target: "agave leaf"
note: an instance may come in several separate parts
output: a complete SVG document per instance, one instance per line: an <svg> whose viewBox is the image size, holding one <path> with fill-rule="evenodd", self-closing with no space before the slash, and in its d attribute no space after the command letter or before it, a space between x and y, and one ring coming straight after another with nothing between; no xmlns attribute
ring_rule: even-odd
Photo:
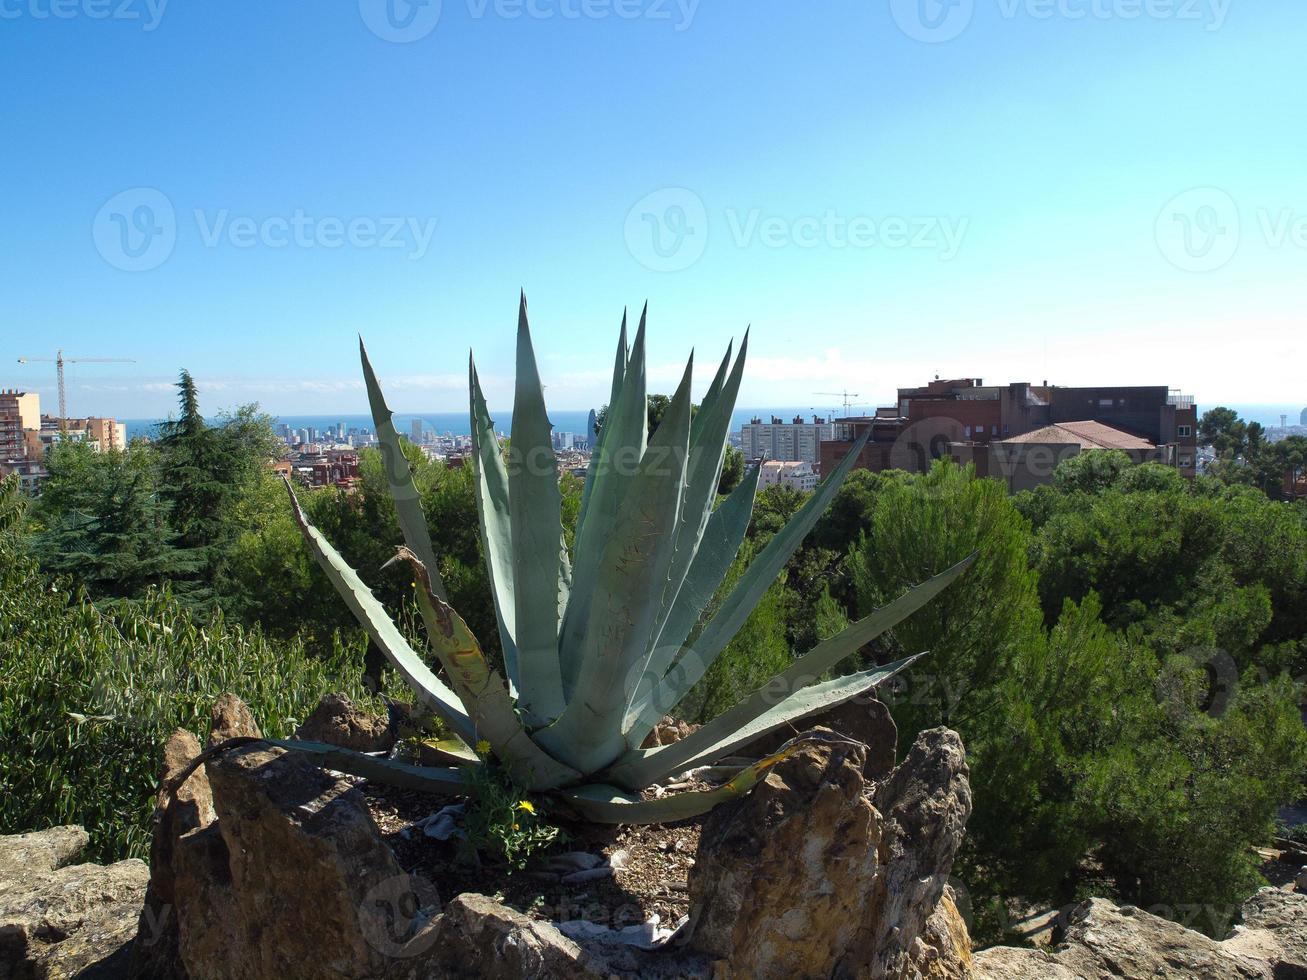
<svg viewBox="0 0 1307 980"><path fill-rule="evenodd" d="M674 666L658 684L634 727L648 726L646 732L656 724L661 715L652 715L660 705L673 706L695 685L742 626L754 608L824 511L852 468L871 433L869 428L855 443L842 462L815 490L786 526L773 536L761 553L756 557L717 612L705 626L694 646L693 656L684 650Z"/></svg>
<svg viewBox="0 0 1307 980"><path fill-rule="evenodd" d="M678 522L687 462L690 418L692 357L667 411L637 469L603 552L588 622L580 634L580 668L574 693L558 722L535 735L551 753L585 772L611 762L625 746L620 731L629 693L642 668L648 636L660 608L652 598L666 579L674 548L674 530Z"/></svg>
<svg viewBox="0 0 1307 980"><path fill-rule="evenodd" d="M465 740L475 740L474 726L460 705L454 692L435 676L398 630L384 608L355 572L307 519L287 478L286 485L290 498L294 517L318 563L361 625L414 691Z"/></svg>
<svg viewBox="0 0 1307 980"><path fill-rule="evenodd" d="M695 413L691 423L691 442L692 446L698 441L706 418L705 413L711 413L727 376L730 365L733 348L733 341L728 343L728 347L705 395L699 405L699 410Z"/></svg>
<svg viewBox="0 0 1307 980"><path fill-rule="evenodd" d="M634 692L624 725L628 746L637 747L673 705L655 706L648 703L652 693L678 655L686 639L719 588L744 539L752 513L760 471L754 467L710 516L700 546L662 631L658 644L652 651Z"/></svg>
<svg viewBox="0 0 1307 980"><path fill-rule="evenodd" d="M381 783L430 793L448 795L469 795L473 790L460 769L417 766L317 742L295 740L267 739L268 743L287 750L312 756L316 764L328 769L363 777Z"/></svg>
<svg viewBox="0 0 1307 980"><path fill-rule="evenodd" d="M772 767L797 752L804 742L796 739L777 752L744 769L723 785L709 790L684 792L647 800L605 784L592 784L559 792L558 796L584 819L597 823L628 824L668 823L697 816L728 800L739 798L759 782Z"/></svg>
<svg viewBox="0 0 1307 980"><path fill-rule="evenodd" d="M519 309L515 400L507 470L512 550L515 643L517 654L519 707L534 726L547 724L562 714L564 703L558 651L560 581L566 561L566 548L562 548L561 497L557 462L552 443L553 427L548 418L528 323L526 301L523 293Z"/></svg>
<svg viewBox="0 0 1307 980"><path fill-rule="evenodd" d="M694 422L699 424L697 442L692 428L689 460L687 466L685 500L677 528L670 572L663 592L658 619L650 633L647 658L663 643L661 635L691 566L699 550L716 498L722 463L729 433L730 422L747 355L748 339L747 332L730 377L694 416Z"/></svg>
<svg viewBox="0 0 1307 980"><path fill-rule="evenodd" d="M406 548L400 548L396 557L409 563L416 577L418 605L427 629L428 643L446 671L452 687L465 706L479 739L484 739L518 784L530 789L541 789L579 781L582 774L552 758L530 738L517 715L502 678L488 664L477 640L461 617L429 588L427 571L414 554Z"/></svg>
<svg viewBox="0 0 1307 980"><path fill-rule="evenodd" d="M910 589L902 595L818 644L753 693L688 736L671 745L645 752L638 749L628 753L614 769L614 777L640 787L686 767L685 760L716 754L712 762L731 748L743 743L734 737L738 731L749 729L758 718L775 714L778 699L784 699L784 703L802 704L801 692L864 645L913 614L956 580L975 561L973 555ZM879 670L891 671L881 681L909 665L916 658L908 658ZM794 716L782 714L770 727L776 727Z"/></svg>
<svg viewBox="0 0 1307 980"><path fill-rule="evenodd" d="M360 336L359 346L361 362L372 416L381 448L383 466L405 543L419 558L430 571L433 591L443 599L446 595L437 564L419 494L414 483L411 467L403 452L398 434L393 423L393 416L386 403Z"/></svg>
<svg viewBox="0 0 1307 980"><path fill-rule="evenodd" d="M469 374L472 454L480 530L488 577L494 602L510 692L516 694L520 687L517 658L512 539L508 476L472 358L469 355Z"/></svg>
<svg viewBox="0 0 1307 980"><path fill-rule="evenodd" d="M601 455L601 447L608 427L606 423L604 428L599 431L595 445L590 447L591 454L575 527L574 534L578 541L585 520ZM611 413L617 403L626 372L629 352L627 341L627 314L624 308L615 360L609 400L607 404Z"/></svg>
<svg viewBox="0 0 1307 980"><path fill-rule="evenodd" d="M692 735L657 749L636 749L627 754L604 775L617 783L636 789L696 767L713 763L768 732L818 711L833 707L887 681L919 660L923 652L910 657L829 681L792 687L776 678L769 685L717 717ZM768 694L773 684L776 694ZM702 738L693 738L706 731Z"/></svg>
<svg viewBox="0 0 1307 980"><path fill-rule="evenodd" d="M599 447L599 460L594 465L591 491L584 523L579 527L575 543L571 597L563 621L560 639L560 657L565 696L571 703L581 670L585 633L591 621L591 605L600 583L600 565L607 546L617 531L618 512L645 454L647 438L647 412L645 350L646 309L641 318L618 398L610 405Z"/></svg>

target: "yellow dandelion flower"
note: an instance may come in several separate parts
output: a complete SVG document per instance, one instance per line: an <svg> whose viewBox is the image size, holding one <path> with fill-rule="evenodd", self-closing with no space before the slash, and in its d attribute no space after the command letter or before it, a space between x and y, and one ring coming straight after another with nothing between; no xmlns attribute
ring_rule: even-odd
<svg viewBox="0 0 1307 980"><path fill-rule="evenodd" d="M528 813L534 815L536 812L534 805L528 800L522 800L517 805L517 809Z"/></svg>
<svg viewBox="0 0 1307 980"><path fill-rule="evenodd" d="M481 755L485 755L489 753L491 749L491 746L488 740L483 739L476 742L475 751Z"/></svg>

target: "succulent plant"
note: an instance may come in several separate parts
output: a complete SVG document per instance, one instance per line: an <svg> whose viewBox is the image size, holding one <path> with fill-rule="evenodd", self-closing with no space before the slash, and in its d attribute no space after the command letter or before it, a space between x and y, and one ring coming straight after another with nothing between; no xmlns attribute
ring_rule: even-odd
<svg viewBox="0 0 1307 980"><path fill-rule="evenodd" d="M697 412L691 410L692 357L654 435L647 435L645 313L629 348L625 316L616 352L608 414L590 458L571 555L564 542L557 466L523 296L518 318L516 391L509 450L504 453L495 434L473 360L469 361L471 431L480 531L497 616L506 677L491 667L471 630L446 600L419 496L379 385L360 341L363 374L405 543L396 556L411 565L430 650L445 672L443 681L410 645L365 584L306 518L288 481L295 516L313 553L360 623L413 690L463 741L495 759L527 791L547 792L587 820L617 823L662 822L696 815L750 787L795 745L756 761L735 756L761 735L858 696L914 663L915 657L823 681L847 656L918 609L958 577L971 560L956 564L822 642L753 694L688 736L665 747L641 747L654 727L690 690L731 640L836 493L866 440L865 434L778 534L763 548L711 617L694 632L742 543L752 510L758 475L756 469L716 507L718 481L747 351L747 332L733 364L729 347ZM278 744L315 755L332 768L434 792L459 793L465 785L461 770L403 764L315 743L289 741ZM641 791L672 776L707 765L724 781L713 788L644 798Z"/></svg>

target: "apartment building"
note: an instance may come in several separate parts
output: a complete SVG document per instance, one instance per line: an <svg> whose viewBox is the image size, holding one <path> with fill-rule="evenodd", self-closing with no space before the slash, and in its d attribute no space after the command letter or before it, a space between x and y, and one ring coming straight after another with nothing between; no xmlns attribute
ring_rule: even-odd
<svg viewBox="0 0 1307 980"><path fill-rule="evenodd" d="M39 394L32 392L22 392L15 389L0 390L0 462L26 459L27 431L40 428L40 417Z"/></svg>
<svg viewBox="0 0 1307 980"><path fill-rule="evenodd" d="M815 415L810 423L801 416L796 416L789 423L777 416L771 416L768 423L757 417L741 426L741 450L746 460L752 461L767 460L806 462L816 470L821 464L821 443L836 438L836 425L831 421Z"/></svg>
<svg viewBox="0 0 1307 980"><path fill-rule="evenodd" d="M817 486L819 479L815 469L810 463L799 461L789 461L769 460L760 463L759 487L764 488L770 486L781 485L805 492L812 490Z"/></svg>

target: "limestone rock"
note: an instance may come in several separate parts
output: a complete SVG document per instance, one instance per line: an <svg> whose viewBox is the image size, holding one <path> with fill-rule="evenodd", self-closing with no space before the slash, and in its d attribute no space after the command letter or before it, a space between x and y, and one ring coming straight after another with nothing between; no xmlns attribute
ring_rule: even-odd
<svg viewBox="0 0 1307 980"><path fill-rule="evenodd" d="M896 978L909 969L909 956L942 894L971 804L962 745L954 733L941 729L922 734L902 766L877 790L875 807L867 795L865 746L829 732L816 731L795 755L776 766L748 796L714 809L704 824L697 859L689 877L691 948L719 961L721 976L757 978L823 976Z"/></svg>
<svg viewBox="0 0 1307 980"><path fill-rule="evenodd" d="M871 800L887 821L874 912L858 958L868 963L868 976L893 976L905 969L913 940L919 936L942 896L972 808L968 769L960 736L949 729L937 728L920 733L901 765L876 786Z"/></svg>
<svg viewBox="0 0 1307 980"><path fill-rule="evenodd" d="M207 744L209 748L227 740L236 737L246 737L261 738L262 734L247 705L234 695L226 693L217 697L211 712L211 731Z"/></svg>
<svg viewBox="0 0 1307 980"><path fill-rule="evenodd" d="M998 948L982 951L974 956L976 980L1045 980L1049 978L1082 978L1086 980L1150 980L1164 977L1173 980L1272 980L1276 975L1268 962L1239 952L1181 925L1129 906L1119 907L1097 897L1081 904L1073 912L1064 942L1052 952Z"/></svg>
<svg viewBox="0 0 1307 980"><path fill-rule="evenodd" d="M0 837L0 874L43 871L53 871L67 864L82 853L89 842L89 835L81 826L64 825L37 832Z"/></svg>
<svg viewBox="0 0 1307 980"><path fill-rule="evenodd" d="M1087 980L1083 976L1061 963L1051 954L1043 950L1008 947L993 947L974 954L973 967L976 980Z"/></svg>
<svg viewBox="0 0 1307 980"><path fill-rule="evenodd" d="M183 835L177 842L175 866L180 955L191 980L240 976L244 980L279 980L306 975L306 964L313 964L312 974L345 977L383 977L395 968L395 952L422 923L404 910L414 910L409 880L385 845L357 791L297 755L256 743L226 753L206 763L218 821Z"/></svg>
<svg viewBox="0 0 1307 980"><path fill-rule="evenodd" d="M0 977L78 977L82 980L108 980L124 975L148 878L148 868L140 860L125 860L106 867L93 864L69 864L88 838L81 828L60 827L40 833L0 839L0 853L7 857L0 875ZM18 867L11 862L21 859L26 862Z"/></svg>
<svg viewBox="0 0 1307 980"><path fill-rule="evenodd" d="M952 887L946 886L937 906L926 922L923 932L914 945L907 969L903 972L902 980L969 980L972 976L972 958L970 938L966 924L957 907Z"/></svg>
<svg viewBox="0 0 1307 980"><path fill-rule="evenodd" d="M342 693L325 694L318 705L296 732L294 737L304 740L321 742L361 752L387 752L393 747L395 739L387 718L369 714L356 706Z"/></svg>
<svg viewBox="0 0 1307 980"><path fill-rule="evenodd" d="M1307 894L1292 893L1275 888L1264 887L1246 901L1242 909L1242 922L1221 945L1229 951L1259 958L1269 962L1276 978L1307 977Z"/></svg>
<svg viewBox="0 0 1307 980"><path fill-rule="evenodd" d="M183 729L176 729L164 745L150 854L150 880L133 951L132 976L144 980L184 980L185 974L179 959L175 888L174 852L182 835L211 824L215 818L211 791L204 766L200 766L173 794L164 792L163 787L173 781L201 752L200 742L193 734Z"/></svg>
<svg viewBox="0 0 1307 980"><path fill-rule="evenodd" d="M583 980L606 977L608 971L592 969L580 947L550 924L532 920L483 895L463 894L453 900L438 921L438 946L441 952L438 963L432 963L426 977L454 980L481 978L488 980L519 980L530 977L542 980Z"/></svg>
<svg viewBox="0 0 1307 980"><path fill-rule="evenodd" d="M897 728L887 705L876 699L856 698L809 717L804 722L810 726L826 728L866 745L868 749L863 774L870 779L881 779L892 771L896 762ZM761 757L774 752L793 736L793 731L787 728L766 734L739 750L739 755Z"/></svg>
<svg viewBox="0 0 1307 980"><path fill-rule="evenodd" d="M641 747L647 749L671 744L687 736L697 730L700 726L683 721L676 720L670 716L664 716L644 740Z"/></svg>

